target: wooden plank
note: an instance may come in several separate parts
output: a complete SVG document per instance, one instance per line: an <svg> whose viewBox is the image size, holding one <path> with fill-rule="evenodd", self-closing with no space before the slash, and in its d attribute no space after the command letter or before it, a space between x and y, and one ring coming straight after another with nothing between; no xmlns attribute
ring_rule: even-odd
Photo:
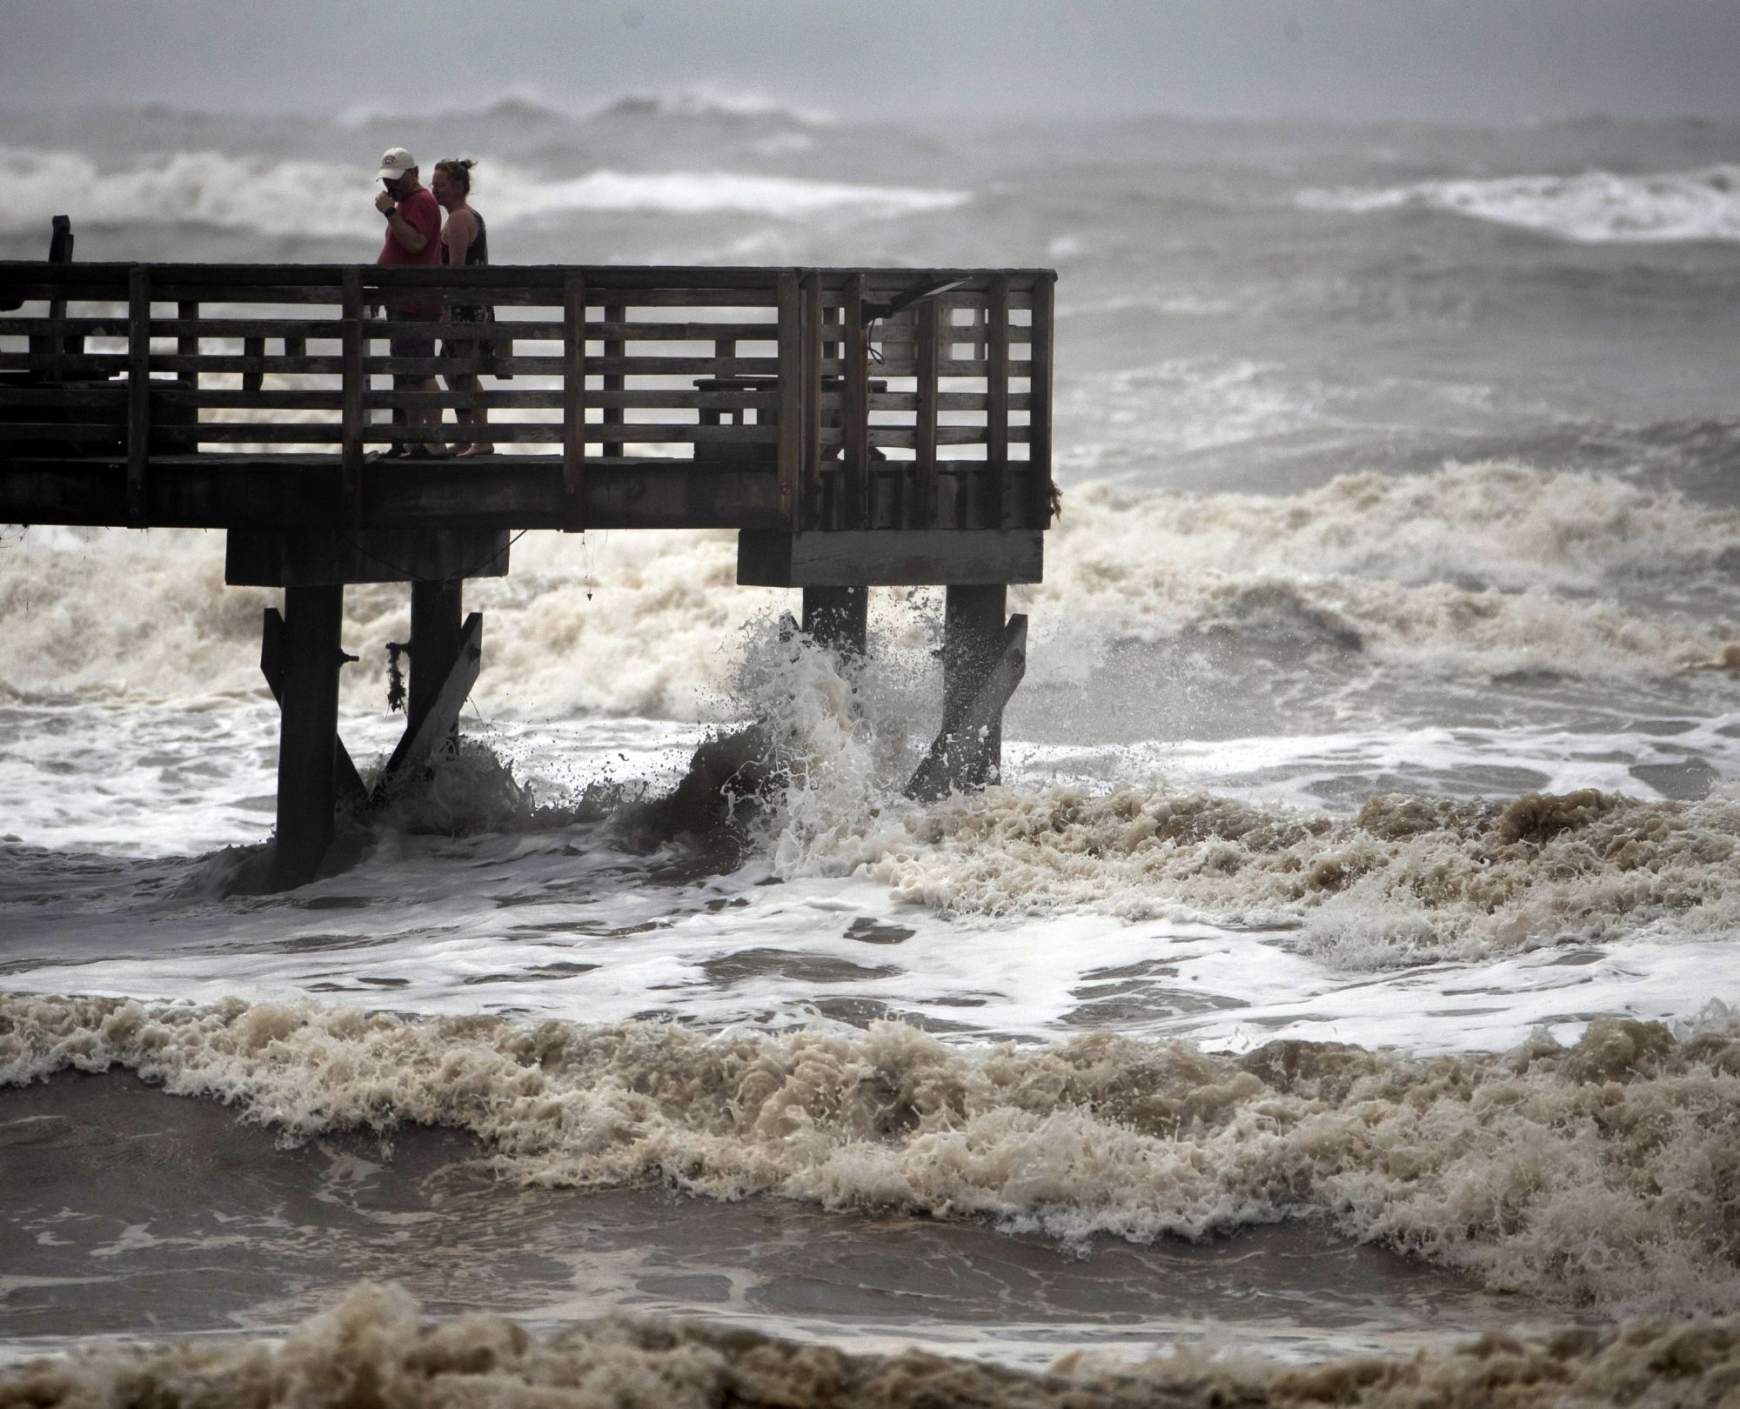
<svg viewBox="0 0 1740 1409"><path fill-rule="evenodd" d="M1005 520L1005 503L1010 436L1009 413L1009 359L1008 280L1001 276L993 282L985 310L985 336L988 367L986 401L987 437L987 472L984 484L985 501L973 527L1003 528Z"/></svg>
<svg viewBox="0 0 1740 1409"><path fill-rule="evenodd" d="M851 529L869 526L869 447L868 434L870 409L868 339L862 321L864 276L856 272L847 283L844 305L844 391L841 415L843 435L844 505L840 526Z"/></svg>
<svg viewBox="0 0 1740 1409"><path fill-rule="evenodd" d="M913 585L980 585L1042 581L1044 535L1031 530L891 530L885 529L785 532L778 530L745 530L739 534L737 583L773 587Z"/></svg>
<svg viewBox="0 0 1740 1409"><path fill-rule="evenodd" d="M57 421L15 421L9 419L0 423L0 441L40 440L97 441L117 437L122 429L119 417L113 421L83 421L79 422Z"/></svg>
<svg viewBox="0 0 1740 1409"><path fill-rule="evenodd" d="M1030 367L1029 478L1025 523L1044 529L1049 526L1052 514L1052 419L1054 314L1052 281L1044 279L1034 288L1032 362Z"/></svg>
<svg viewBox="0 0 1740 1409"><path fill-rule="evenodd" d="M584 326L586 319L586 283L582 274L570 270L566 277L564 293L565 337L563 365L563 483L570 509L569 527L577 531L584 529L584 485L586 442L586 381L587 365Z"/></svg>
<svg viewBox="0 0 1740 1409"><path fill-rule="evenodd" d="M97 385L33 385L17 387L0 386L0 407L83 407L124 405L128 396L128 388L123 384L110 383Z"/></svg>
<svg viewBox="0 0 1740 1409"><path fill-rule="evenodd" d="M340 341L343 334L342 316L335 311L334 316L322 318L241 319L226 317L201 317L197 310L201 306L197 301L180 300L175 318L152 318L151 335L156 337L245 339L249 338L272 339L295 338L322 341Z"/></svg>
<svg viewBox="0 0 1740 1409"><path fill-rule="evenodd" d="M185 406L215 410L343 410L343 392L341 387L316 390L275 390L245 391L181 386L154 390L154 398L164 405Z"/></svg>
<svg viewBox="0 0 1740 1409"><path fill-rule="evenodd" d="M158 354L152 358L153 367L160 371L258 374L262 379L265 373L296 375L316 374L342 376L344 372L343 355L312 355L294 358L278 355L203 354L196 356L177 354ZM428 359L431 366L437 359ZM101 360L100 353L94 360Z"/></svg>
<svg viewBox="0 0 1740 1409"><path fill-rule="evenodd" d="M180 301L177 305L178 322L184 325L194 325L188 332L177 334L177 353L182 356L197 357L200 351L200 345L197 327L199 304L195 301ZM186 370L179 374L177 380L180 386L197 392L199 384L199 374L197 370Z"/></svg>
<svg viewBox="0 0 1740 1409"><path fill-rule="evenodd" d="M243 356L247 364L242 374L242 386L244 390L255 391L261 389L265 372L265 338L257 336L243 338Z"/></svg>
<svg viewBox="0 0 1740 1409"><path fill-rule="evenodd" d="M64 354L0 352L0 370L29 370L47 373L57 373L69 377L108 377L126 372L130 365L130 353L85 354L76 358Z"/></svg>
<svg viewBox="0 0 1740 1409"><path fill-rule="evenodd" d="M57 320L51 315L44 316L0 317L0 335L46 337L58 326L59 331L69 338L90 336L129 337L129 322L125 316L107 317L64 317Z"/></svg>
<svg viewBox="0 0 1740 1409"><path fill-rule="evenodd" d="M603 390L589 387L586 392L586 407L678 412L697 409L778 411L778 394L771 386L765 391L699 391L673 388L650 389ZM564 405L562 389L498 390L477 392L475 402L482 406L559 409ZM465 393L385 390L371 393L367 401L370 406L471 404ZM278 393L290 397L318 397L327 393L313 392ZM285 406L303 404L286 400ZM238 401L236 405L252 404Z"/></svg>
<svg viewBox="0 0 1740 1409"><path fill-rule="evenodd" d="M621 291L631 295L615 301L636 304L642 291L765 292L770 302L780 269L749 266L645 266L608 264L599 266L499 265L463 269L369 267L370 283L381 287L425 288L447 284L470 289L514 287L559 292L566 269L580 268L594 293ZM342 277L343 265L162 262L151 266L159 285L186 282L203 286L226 285L241 287L329 285L336 289ZM1039 278L1055 277L1052 270L1014 268L997 270L940 268L869 270L869 292L878 299L916 286L959 281L962 293L983 292L990 276L1007 273L1016 292L1030 290ZM68 267L69 282L81 275L92 281L125 282L127 263L89 262ZM20 262L9 269L0 265L0 283L8 275L20 281L45 277L43 265ZM839 290L852 270L824 270L828 290Z"/></svg>
<svg viewBox="0 0 1740 1409"><path fill-rule="evenodd" d="M341 411L342 498L347 510L347 517L353 521L361 517L363 486L363 443L366 426L363 399L368 389L368 378L364 369L363 340L364 301L359 270L348 270L344 276L342 309L343 333Z"/></svg>
<svg viewBox="0 0 1740 1409"><path fill-rule="evenodd" d="M611 364L608 370L602 370L601 389L606 392L620 392L625 388L624 375L619 365L624 359L625 346L621 339L604 339L600 364ZM612 323L622 323L626 317L626 310L621 304L610 304L604 308L604 321ZM602 422L607 426L622 424L622 409L611 403L603 408ZM623 454L623 442L606 439L602 444L602 452L607 456Z"/></svg>
<svg viewBox="0 0 1740 1409"><path fill-rule="evenodd" d="M913 438L916 462L913 502L906 527L929 528L935 523L937 510L936 451L938 435L936 394L938 390L937 326L938 312L935 300L928 300L920 306L915 389L917 400Z"/></svg>
<svg viewBox="0 0 1740 1409"><path fill-rule="evenodd" d="M614 320L587 324L587 338L595 340L635 341L675 341L716 342L720 339L777 342L778 326L776 322L670 322Z"/></svg>
<svg viewBox="0 0 1740 1409"><path fill-rule="evenodd" d="M775 376L781 371L778 357L742 357L723 359L711 356L624 355L614 350L619 344L607 342L603 356L590 361L589 371L608 375L667 376ZM837 361L823 360L820 365L822 372L836 374L841 370Z"/></svg>
<svg viewBox="0 0 1740 1409"><path fill-rule="evenodd" d="M420 527L409 529L334 528L329 526L292 532L232 528L226 535L224 580L227 585L282 587L435 581L508 575L510 535L507 529L461 526Z"/></svg>
<svg viewBox="0 0 1740 1409"><path fill-rule="evenodd" d="M153 458L150 526L273 530L330 529L341 511L341 457L330 452L207 452ZM460 525L476 528L561 529L570 512L559 453L428 462L376 461L370 465L363 528ZM775 463L724 459L587 458L584 519L590 528L770 528L790 526ZM25 454L0 467L0 523L126 525L126 458L120 454L79 459Z"/></svg>
<svg viewBox="0 0 1740 1409"><path fill-rule="evenodd" d="M887 426L871 425L868 431L868 443L875 448L905 448L919 450L922 431L916 427ZM930 439L933 461L935 448L941 446L954 446L986 443L987 432L984 426L944 426L935 428ZM1028 434L1028 427L1010 426L1008 434L1012 443L1024 442Z"/></svg>
<svg viewBox="0 0 1740 1409"><path fill-rule="evenodd" d="M691 444L721 446L777 445L777 427L720 425L626 423L616 429L625 444ZM470 439L560 444L566 453L566 422L557 420L530 422L490 422L488 430L501 433L469 435L462 427L390 427L382 424L369 427L364 433L367 440L416 442ZM213 438L247 440L249 431L258 430L268 433L262 438L295 441L300 427L293 425L242 425L231 427L209 422L202 424L201 434L214 425L235 433ZM596 431L596 423L587 429Z"/></svg>
<svg viewBox="0 0 1740 1409"><path fill-rule="evenodd" d="M780 403L778 449L778 462L782 505L789 521L795 524L802 465L802 386L801 297L798 274L794 271L781 273L778 289L780 338L777 363Z"/></svg>
<svg viewBox="0 0 1740 1409"><path fill-rule="evenodd" d="M805 528L821 528L822 503L820 414L822 347L821 287L818 273L810 271L800 279L800 305L802 324L801 354L803 373L801 397L802 447L802 471L798 521Z"/></svg>
<svg viewBox="0 0 1740 1409"><path fill-rule="evenodd" d="M148 325L150 305L150 276L144 266L136 266L130 271L128 286L129 316L131 328L128 359L129 395L128 435L127 512L129 522L141 524L146 520L147 474L150 451L150 342Z"/></svg>

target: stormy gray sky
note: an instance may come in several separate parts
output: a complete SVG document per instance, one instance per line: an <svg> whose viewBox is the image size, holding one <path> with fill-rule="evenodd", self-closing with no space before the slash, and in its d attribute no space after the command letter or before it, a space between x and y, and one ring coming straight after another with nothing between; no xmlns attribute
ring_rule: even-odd
<svg viewBox="0 0 1740 1409"><path fill-rule="evenodd" d="M361 0L0 0L0 103L166 102L190 108L335 111L467 107L511 93L579 109L625 92L695 86L759 93L850 116L941 112L1119 114L1140 112L1503 123L1595 113L1643 116L1740 114L1740 0L875 0L418 0L400 5Z"/></svg>

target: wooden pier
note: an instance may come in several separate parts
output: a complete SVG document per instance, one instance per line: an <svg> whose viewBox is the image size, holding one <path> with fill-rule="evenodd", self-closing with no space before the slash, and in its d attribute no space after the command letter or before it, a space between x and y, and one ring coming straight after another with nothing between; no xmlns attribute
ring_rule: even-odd
<svg viewBox="0 0 1740 1409"><path fill-rule="evenodd" d="M932 584L947 588L944 698L936 742L911 787L924 795L984 784L999 768L1001 711L1023 670L1026 619L1006 617L1006 586L1038 581L1055 494L1051 473L1052 271L508 266L458 270L298 265L74 264L69 230L58 229L50 261L0 263L0 523L225 529L227 582L283 588L284 612L266 611L261 664L282 712L274 883L298 885L314 875L333 836L335 807L366 805L367 795L336 731L344 585L400 580L412 585L411 673L406 731L388 772L420 766L449 735L481 662L482 618L463 616L463 580L507 573L511 534L528 529L736 529L739 583L802 589L804 629L828 646L862 655L869 587ZM389 445L488 441L496 452L457 459L381 458ZM396 356L392 339L473 337L462 356ZM465 407L487 410L487 426L406 422ZM485 378L477 392L426 389L430 378L471 371ZM488 320L454 324L447 313L483 308Z"/></svg>

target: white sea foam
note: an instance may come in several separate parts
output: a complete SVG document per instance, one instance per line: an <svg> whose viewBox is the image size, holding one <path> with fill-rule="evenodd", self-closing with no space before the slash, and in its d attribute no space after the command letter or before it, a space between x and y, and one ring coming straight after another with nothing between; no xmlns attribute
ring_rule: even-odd
<svg viewBox="0 0 1740 1409"><path fill-rule="evenodd" d="M401 1288L360 1282L332 1307L293 1326L282 1340L83 1347L76 1354L0 1368L0 1399L41 1409L142 1402L169 1409L243 1403L265 1409L350 1409L362 1402L388 1409L454 1404L497 1409L709 1409L725 1403L751 1409L824 1409L845 1404L906 1409L946 1404L999 1405L1014 1409L1218 1409L1233 1404L1281 1409L1492 1409L1561 1409L1565 1407L1650 1409L1726 1403L1740 1371L1740 1318L1563 1328L1551 1335L1495 1334L1401 1358L1367 1355L1285 1367L1252 1355L1190 1346L1134 1364L1128 1352L1070 1351L1041 1374L886 1344L886 1338L861 1329L848 1347L778 1339L743 1329L625 1315L543 1336L501 1316L474 1314L455 1320L422 1320L417 1302Z"/></svg>
<svg viewBox="0 0 1740 1409"><path fill-rule="evenodd" d="M53 214L74 208L82 222L94 224L204 224L276 237L290 229L313 237L379 236L379 218L372 215L367 167L308 161L276 161L263 170L260 162L217 152L180 152L118 172L103 171L91 157L77 152L0 148L0 160L11 172L11 196L0 213L0 232L17 233L42 229ZM571 213L635 211L687 216L739 212L788 221L842 212L884 218L952 209L970 200L968 192L865 185L723 171L629 172L601 169L576 177L551 177L493 161L478 171L476 200L493 224L508 225ZM287 212L294 192L294 215Z"/></svg>
<svg viewBox="0 0 1740 1409"><path fill-rule="evenodd" d="M1740 165L1721 165L1697 170L1644 175L1621 175L1598 170L1569 175L1526 175L1501 178L1429 181L1378 189L1314 189L1301 192L1296 199L1302 209L1359 213L1414 207L1443 210L1478 219L1525 228L1584 243L1627 243L1740 239Z"/></svg>
<svg viewBox="0 0 1740 1409"><path fill-rule="evenodd" d="M1474 464L1407 479L1355 473L1293 497L1163 494L1100 484L1074 487L1048 543L1046 582L1011 594L1016 608L1032 612L1034 679L1064 679L1115 641L1215 640L1355 655L1374 665L1459 680L1536 670L1594 680L1661 678L1717 656L1730 639L1710 618L1730 596L1724 554L1740 553L1740 515L1605 476L1539 472L1518 464ZM488 616L488 662L479 689L490 710L525 718L589 711L695 719L714 709L735 671L749 622L791 606L789 593L735 586L733 541L727 533L530 534L513 547L511 575L470 585L467 599ZM273 593L224 587L219 534L36 529L0 545L0 608L11 626L0 646L0 700L98 694L154 699L194 698L255 689L259 613ZM351 587L345 641L369 663L346 673L352 700L372 699L384 642L406 639L409 594L399 587ZM876 593L873 621L888 651L927 652L934 623L893 593ZM1627 604L1627 597L1659 586L1700 601L1699 616ZM155 607L144 623L114 614L108 584L122 578Z"/></svg>
<svg viewBox="0 0 1740 1409"><path fill-rule="evenodd" d="M768 1193L839 1208L897 1207L949 1218L981 1216L1058 1236L1199 1237L1252 1224L1307 1218L1549 1299L1682 1315L1740 1305L1740 1271L1728 1193L1740 1172L1740 1035L1723 1010L1678 1037L1660 1025L1603 1019L1569 1049L1542 1035L1505 1056L1413 1059L1333 1044L1275 1042L1239 1057L1097 1034L1056 1046L959 1049L892 1022L862 1033L700 1034L663 1024L521 1026L482 1019L418 1020L301 1004L149 1007L125 1000L0 997L0 1083L32 1082L61 1071L133 1070L175 1094L216 1098L297 1140L354 1127L389 1132L404 1123L457 1127L486 1141L506 1175L535 1184L600 1188L656 1179L718 1199Z"/></svg>

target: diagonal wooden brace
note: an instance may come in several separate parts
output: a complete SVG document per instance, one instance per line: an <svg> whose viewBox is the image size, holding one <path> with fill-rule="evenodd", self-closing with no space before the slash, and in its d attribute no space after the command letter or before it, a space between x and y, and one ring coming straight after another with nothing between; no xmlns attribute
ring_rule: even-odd
<svg viewBox="0 0 1740 1409"><path fill-rule="evenodd" d="M376 787L375 800L380 802L391 779L398 775L424 767L437 748L455 731L461 710L480 673L482 613L472 612L465 621L452 667L427 711L414 729L407 729L384 769Z"/></svg>
<svg viewBox="0 0 1740 1409"><path fill-rule="evenodd" d="M973 689L963 691L959 705L944 715L942 726L927 755L904 790L909 797L932 802L955 788L983 787L1000 768L1000 738L1003 710L1025 673L1027 624L1026 614L1011 615L1004 628L1000 649L987 664Z"/></svg>

